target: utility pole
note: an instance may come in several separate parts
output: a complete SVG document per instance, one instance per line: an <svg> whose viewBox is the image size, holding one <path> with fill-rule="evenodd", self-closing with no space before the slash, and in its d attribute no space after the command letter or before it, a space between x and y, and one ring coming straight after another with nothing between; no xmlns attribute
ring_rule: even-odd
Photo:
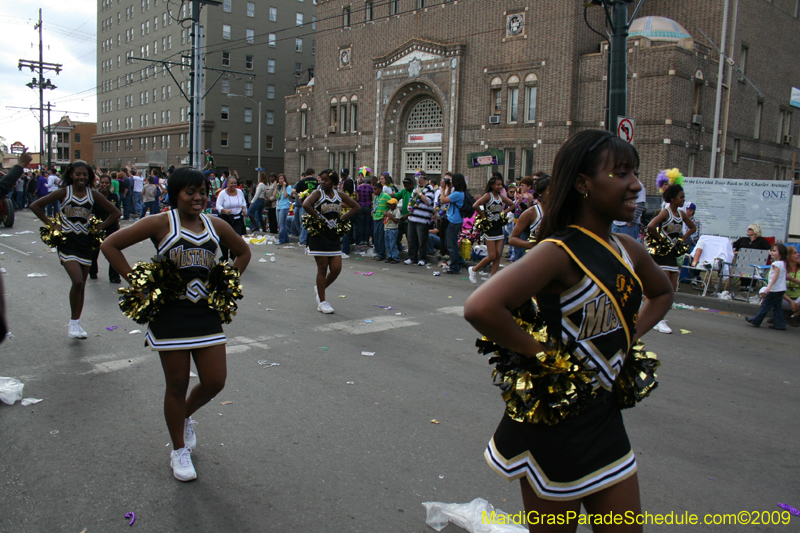
<svg viewBox="0 0 800 533"><path fill-rule="evenodd" d="M201 51L203 47L204 35L204 29L200 24L200 11L201 5L209 5L218 6L222 3L217 0L191 0L192 40L191 72L190 76L191 86L190 119L190 137L189 141L190 165L196 168L201 168L202 155L202 114L203 84L204 75Z"/></svg>
<svg viewBox="0 0 800 533"><path fill-rule="evenodd" d="M43 120L44 110L43 93L44 89L54 90L57 87L51 83L50 79L44 80L44 72L52 70L59 74L63 65L51 63L44 63L43 58L42 19L42 10L40 7L38 24L33 28L39 30L39 61L33 61L20 59L18 65L19 71L24 67L30 68L31 72L38 70L38 79L34 78L26 85L30 88L39 88L39 110L40 130L40 166L43 159L41 153L44 149L44 129ZM51 155L48 149L48 166L50 165L51 159Z"/></svg>
<svg viewBox="0 0 800 533"><path fill-rule="evenodd" d="M719 60L715 104L715 112L712 139L712 150L709 177L715 180L718 153L721 103L725 59L724 58L724 51L726 47L728 17L729 11L729 0L724 0L721 43L719 49Z"/></svg>

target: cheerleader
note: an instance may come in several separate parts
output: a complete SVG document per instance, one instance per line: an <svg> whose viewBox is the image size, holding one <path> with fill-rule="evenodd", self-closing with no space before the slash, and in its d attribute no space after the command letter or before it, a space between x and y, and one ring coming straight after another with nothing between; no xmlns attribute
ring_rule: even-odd
<svg viewBox="0 0 800 533"><path fill-rule="evenodd" d="M303 210L314 219L322 219L325 229L321 234L312 236L309 232L308 243L308 254L314 256L317 267L316 283L314 288L318 311L328 314L335 311L326 299L326 290L336 279L340 273L342 261L341 240L336 230L339 221L351 218L359 211L360 205L348 195L340 196L335 189L339 180L338 174L333 169L325 169L319 175L320 185L303 201ZM346 215L341 216L342 204L350 208Z"/></svg>
<svg viewBox="0 0 800 533"><path fill-rule="evenodd" d="M550 175L545 175L537 180L535 185L534 190L538 199L532 206L525 210L519 218L509 238L509 245L512 246L526 249L526 252L535 246L537 232L544 217L543 209L547 202L550 182ZM522 240L522 234L527 228L529 236L527 240Z"/></svg>
<svg viewBox="0 0 800 533"><path fill-rule="evenodd" d="M662 196L665 206L658 215L653 218L648 225L648 234L653 238L659 238L659 228L662 237L665 236L673 246L679 239L685 242L695 232L696 228L690 217L684 211L678 210L685 204L685 196L681 185L674 184L668 186L664 191ZM677 287L679 272L678 263L679 259L674 246L665 255L652 255L653 260L666 274L673 286L674 291ZM673 332L664 319L654 326L654 330L667 334ZM681 236L685 223L686 233Z"/></svg>
<svg viewBox="0 0 800 533"><path fill-rule="evenodd" d="M496 274L502 254L504 243L503 227L506 213L515 207L514 202L506 196L501 195L503 188L502 177L494 176L488 180L484 195L477 200L474 205L475 210L480 212L482 217L489 220L491 224L491 228L484 232L487 248L487 255L476 266L467 268L470 282L477 283L477 272L483 267L491 263L491 275ZM508 207L503 208L504 204Z"/></svg>
<svg viewBox="0 0 800 533"><path fill-rule="evenodd" d="M121 212L101 193L92 189L95 184L96 176L93 169L85 161L76 160L67 169L64 175L62 187L35 201L30 207L31 211L52 230L63 232L64 242L57 247L59 258L72 283L69 295L71 317L68 335L72 338L84 339L89 336L80 324L80 318L84 303L85 285L93 259L89 226L93 208L96 203L107 215L97 229L101 231L117 224ZM43 208L53 202L61 202L61 225L47 217Z"/></svg>
<svg viewBox="0 0 800 533"><path fill-rule="evenodd" d="M627 353L642 334L650 329L670 308L674 294L667 278L651 259L645 249L628 236L610 234L613 220L633 220L640 185L636 177L639 158L635 148L607 131L589 130L572 135L556 154L548 201L534 249L476 290L465 303L464 316L483 336L529 359L548 349L518 324L512 312L536 297L549 337L560 340L583 367L595 371L585 409L550 424L525 417L511 417L517 407L527 416L529 406L510 404L484 454L489 465L508 481L520 479L525 513L566 516L570 513L580 514L582 504L587 513L609 515L640 514L640 501L636 462L622 420L615 383ZM578 522L548 527L529 524L530 531L576 531ZM620 532L643 531L641 525L617 524L603 528L597 524L594 530ZM648 297L642 306L642 293Z"/></svg>
<svg viewBox="0 0 800 533"><path fill-rule="evenodd" d="M252 255L249 247L230 225L221 219L203 214L208 198L208 182L202 172L190 167L184 167L175 171L169 179L167 187L171 210L144 219L108 237L100 248L114 269L127 279L132 270L122 250L147 239L156 244L157 255L172 259L187 284L186 293L176 301L168 304L150 323L145 338L146 344L159 354L166 382L164 413L173 446L171 461L174 476L181 481L194 480L197 476L191 460L191 453L197 442L191 415L221 391L226 381L226 340L219 313L208 305L208 292L205 285L211 268L216 264L217 252L224 243L236 256L232 266L243 273ZM200 382L186 395L189 383L190 359L194 360Z"/></svg>

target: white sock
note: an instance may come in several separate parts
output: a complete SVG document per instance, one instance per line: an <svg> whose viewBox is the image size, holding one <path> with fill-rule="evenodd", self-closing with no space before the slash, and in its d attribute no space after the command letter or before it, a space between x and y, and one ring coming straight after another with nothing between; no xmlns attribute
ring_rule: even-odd
<svg viewBox="0 0 800 533"><path fill-rule="evenodd" d="M70 325L80 325L80 319L75 320L71 319L70 321Z"/></svg>

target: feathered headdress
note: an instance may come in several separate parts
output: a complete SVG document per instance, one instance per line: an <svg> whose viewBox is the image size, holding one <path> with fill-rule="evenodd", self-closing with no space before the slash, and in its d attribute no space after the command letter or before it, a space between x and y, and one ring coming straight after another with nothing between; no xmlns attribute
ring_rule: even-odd
<svg viewBox="0 0 800 533"><path fill-rule="evenodd" d="M684 177L678 168L671 168L673 169L663 170L657 176L656 184L659 191L666 185L672 185L677 184L682 186L684 182Z"/></svg>
<svg viewBox="0 0 800 533"><path fill-rule="evenodd" d="M366 177L367 176L372 174L372 172L370 168L366 166L362 166L359 170L357 175L362 175Z"/></svg>

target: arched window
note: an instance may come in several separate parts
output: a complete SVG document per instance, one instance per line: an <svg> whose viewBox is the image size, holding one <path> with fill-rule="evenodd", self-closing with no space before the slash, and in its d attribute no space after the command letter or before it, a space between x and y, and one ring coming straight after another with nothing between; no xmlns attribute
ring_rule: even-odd
<svg viewBox="0 0 800 533"><path fill-rule="evenodd" d="M358 113L358 99L357 95L352 95L350 99L350 123L351 131L355 133L358 129L357 125Z"/></svg>
<svg viewBox="0 0 800 533"><path fill-rule="evenodd" d="M338 101L336 97L333 97L330 102L329 123L329 133L336 133L337 119L337 109Z"/></svg>
<svg viewBox="0 0 800 533"><path fill-rule="evenodd" d="M434 130L439 130L443 129L443 115L442 110L438 103L432 99L426 99L417 103L411 111L408 118L406 129L409 131Z"/></svg>
<svg viewBox="0 0 800 533"><path fill-rule="evenodd" d="M525 89L525 117L524 119L526 123L531 123L536 121L537 91L538 79L536 75L531 73L526 76L524 81Z"/></svg>
<svg viewBox="0 0 800 533"><path fill-rule="evenodd" d="M519 110L519 84L520 80L518 76L512 75L508 80L508 105L507 122L510 124L516 124L518 120Z"/></svg>
<svg viewBox="0 0 800 533"><path fill-rule="evenodd" d="M340 129L341 133L346 133L348 130L348 104L347 106L348 99L345 95L340 98L340 107L339 111L340 119Z"/></svg>

